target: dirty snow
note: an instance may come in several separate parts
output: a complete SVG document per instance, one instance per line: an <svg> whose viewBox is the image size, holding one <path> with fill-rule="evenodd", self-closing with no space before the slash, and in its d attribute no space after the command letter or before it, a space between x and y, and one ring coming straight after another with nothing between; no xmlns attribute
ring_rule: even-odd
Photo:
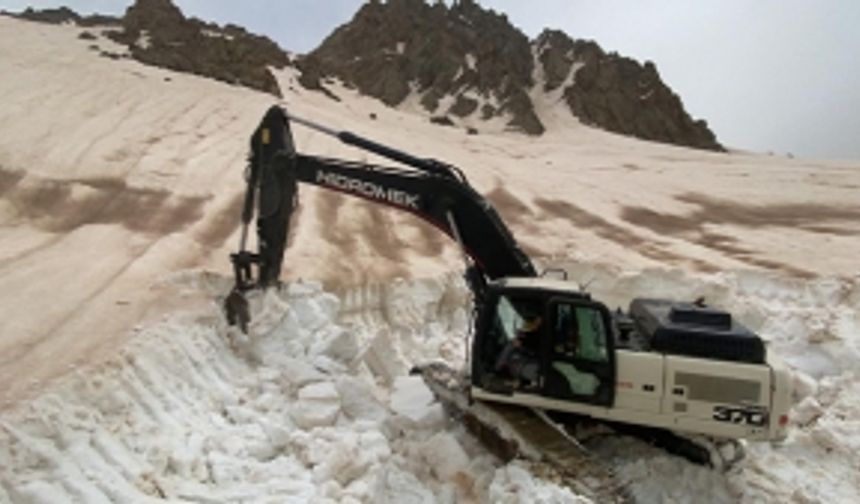
<svg viewBox="0 0 860 504"><path fill-rule="evenodd" d="M410 217L303 188L301 213L285 263L285 289L256 298L250 338L225 328L216 302L229 286L227 254L238 242L236 222L248 136L273 99L253 91L121 60L108 60L76 38L81 29L0 18L0 271L5 289L0 294L0 502L369 502L576 502L581 498L531 473L524 463L501 464L447 418L419 381L406 375L413 364L435 358L462 366L469 320L468 297L456 272L462 265L456 249ZM751 153L717 154L644 142L588 128L539 104L538 111L550 130L538 139L482 128L480 136L431 125L419 107L393 110L333 83L341 103L300 88L289 68L279 75L290 111L425 156L436 156L462 167L477 189L489 195L526 249L542 266L559 265L613 307L641 294L689 299L704 295L711 303L727 307L771 342L769 347L795 369L796 398L790 436L782 445L750 444L747 459L729 474L710 472L626 438L609 438L595 449L616 460L618 472L641 502L860 502L860 365L857 189L860 185L860 163L794 160ZM295 140L303 152L373 162L380 160L298 127Z"/></svg>

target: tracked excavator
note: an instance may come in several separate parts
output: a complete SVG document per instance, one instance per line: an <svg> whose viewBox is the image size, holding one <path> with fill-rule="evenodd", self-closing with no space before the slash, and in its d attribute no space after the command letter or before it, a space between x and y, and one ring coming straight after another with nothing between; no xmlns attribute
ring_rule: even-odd
<svg viewBox="0 0 860 504"><path fill-rule="evenodd" d="M786 436L791 393L789 371L776 356L768 354L763 340L726 312L699 302L687 302L659 299L633 299L626 311L612 311L563 275L540 275L492 205L470 185L463 171L438 160L416 157L345 131L338 131L292 115L280 106L271 107L252 136L239 251L231 256L237 284L225 302L228 320L246 330L249 310L244 295L246 291L278 285L290 221L298 200L298 183L308 184L408 212L430 223L458 244L467 263L465 278L472 294L474 312L469 369L459 373L436 364L419 369L437 394L474 422L484 434L497 427L485 424L502 421L521 426L519 445L531 444L536 425L522 415L539 417L569 443L560 452L582 452L581 444L559 417L590 418L646 437L700 462L713 462L714 445L704 449L676 441L697 436L721 440L780 440ZM399 163L402 167L382 166L297 153L290 125L299 124L336 138L345 143ZM247 246L249 227L256 216L258 251L250 252ZM484 419L471 412L477 403L485 409Z"/></svg>

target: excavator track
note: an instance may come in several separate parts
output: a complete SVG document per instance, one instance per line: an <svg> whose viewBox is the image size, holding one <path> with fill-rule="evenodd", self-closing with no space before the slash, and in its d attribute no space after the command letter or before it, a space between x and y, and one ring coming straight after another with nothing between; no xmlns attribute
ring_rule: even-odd
<svg viewBox="0 0 860 504"><path fill-rule="evenodd" d="M504 461L519 459L529 464L533 473L540 475L566 486L576 493L601 503L626 503L635 501L608 464L589 451L541 411L495 403L469 401L468 381L463 379L462 374L441 363L432 363L415 369L451 415L462 420L466 428L474 435L493 453Z"/></svg>

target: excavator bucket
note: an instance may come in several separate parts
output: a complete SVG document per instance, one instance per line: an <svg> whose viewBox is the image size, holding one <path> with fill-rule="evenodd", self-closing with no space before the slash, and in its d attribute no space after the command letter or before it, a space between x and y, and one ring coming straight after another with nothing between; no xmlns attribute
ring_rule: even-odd
<svg viewBox="0 0 860 504"><path fill-rule="evenodd" d="M247 333L250 320L250 310L248 301L243 292L238 289L234 288L224 301L223 305L228 323L232 326L237 326L245 333Z"/></svg>

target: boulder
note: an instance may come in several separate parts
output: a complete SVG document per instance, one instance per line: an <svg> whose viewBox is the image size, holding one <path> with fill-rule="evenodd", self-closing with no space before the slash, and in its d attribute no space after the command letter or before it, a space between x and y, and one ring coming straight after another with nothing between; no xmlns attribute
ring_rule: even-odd
<svg viewBox="0 0 860 504"><path fill-rule="evenodd" d="M479 105L478 101L459 94L456 101L449 110L449 113L453 114L459 117L465 117L470 115L476 111Z"/></svg>

